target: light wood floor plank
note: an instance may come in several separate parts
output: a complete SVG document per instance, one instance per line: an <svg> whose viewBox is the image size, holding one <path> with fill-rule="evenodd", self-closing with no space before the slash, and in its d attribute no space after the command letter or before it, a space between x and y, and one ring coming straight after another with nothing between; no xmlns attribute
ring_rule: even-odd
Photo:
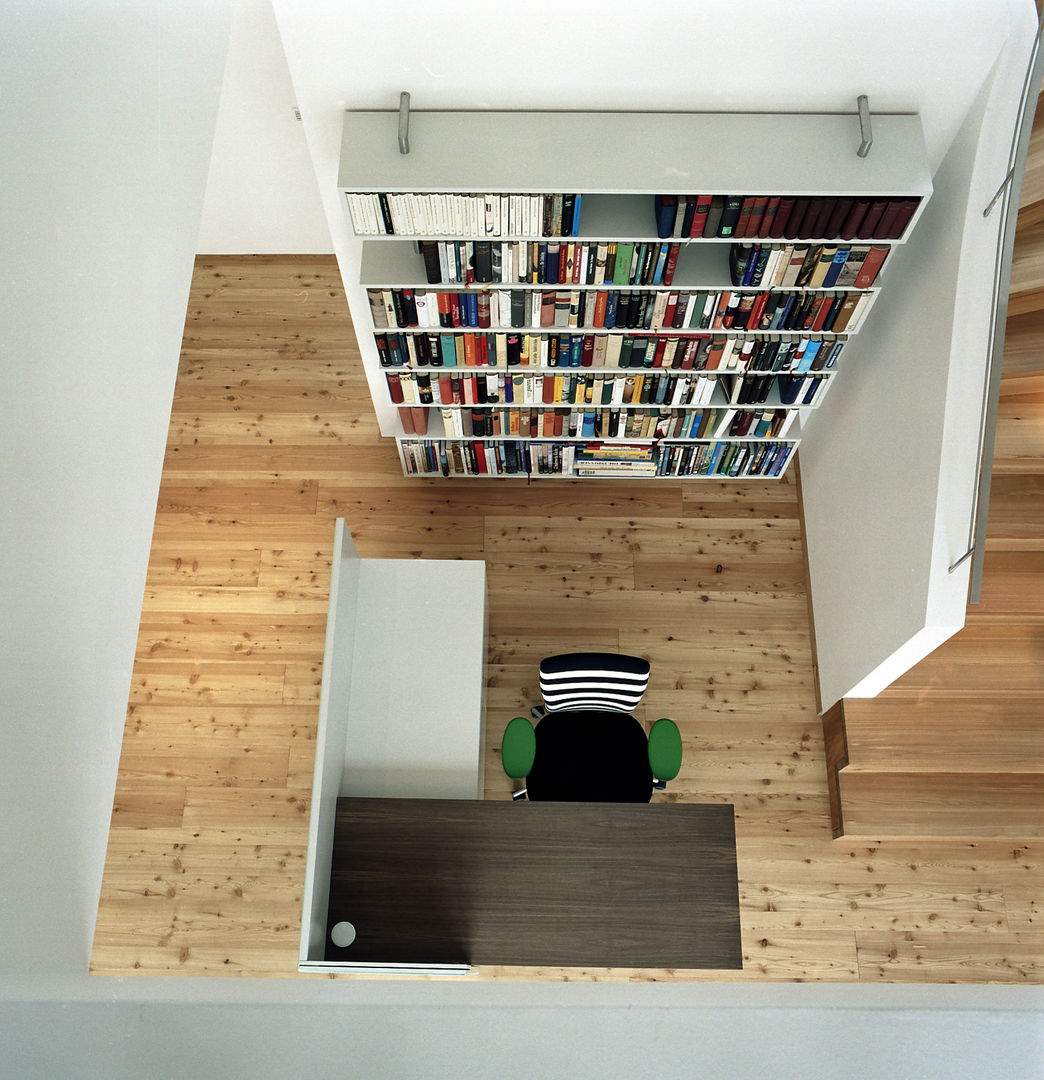
<svg viewBox="0 0 1044 1080"><path fill-rule="evenodd" d="M883 942L909 934L983 945L972 963L937 948L933 975L976 981L991 971L986 943L1037 932L1044 853L1037 842L832 841L820 722L816 714L796 479L752 484L439 482L403 478L393 446L379 438L335 266L330 257L200 257L189 303L92 959L96 973L297 978L297 943L334 518L345 516L363 557L485 559L489 576L487 798L509 799L512 784L499 767L503 724L536 703L536 664L549 653L588 649L631 650L652 660L653 678L639 718L676 717L686 749L682 773L656 801L704 801L735 806L745 969L728 973L622 969L482 968L471 979L634 981L923 979L924 966L888 961ZM998 543L1021 522L1027 481L1000 496ZM1022 964L1028 981L1044 980L1039 968Z"/></svg>

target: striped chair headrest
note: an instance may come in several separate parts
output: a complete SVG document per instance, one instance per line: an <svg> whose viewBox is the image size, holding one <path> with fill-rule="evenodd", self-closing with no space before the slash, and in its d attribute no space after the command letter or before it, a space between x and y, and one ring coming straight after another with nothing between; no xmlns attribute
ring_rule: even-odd
<svg viewBox="0 0 1044 1080"><path fill-rule="evenodd" d="M630 713L638 704L649 684L650 663L642 658L621 654L599 653L574 653L552 656L542 661L539 668L541 696L548 711L572 709L606 709Z"/></svg>

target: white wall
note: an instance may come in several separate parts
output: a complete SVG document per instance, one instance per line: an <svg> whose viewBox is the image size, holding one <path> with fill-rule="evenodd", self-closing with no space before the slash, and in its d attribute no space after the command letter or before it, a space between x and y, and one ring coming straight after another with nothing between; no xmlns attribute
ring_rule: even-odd
<svg viewBox="0 0 1044 1080"><path fill-rule="evenodd" d="M294 254L330 253L333 249L301 123L294 116L296 102L270 0L232 0L231 33L196 251L209 254L285 253Z"/></svg>
<svg viewBox="0 0 1044 1080"><path fill-rule="evenodd" d="M0 647L4 737L0 757L0 994L33 972L83 972L89 953L154 514L224 55L227 10L206 0L174 6L162 2L105 4L19 1L0 9L1 252L0 333L0 594L4 602Z"/></svg>
<svg viewBox="0 0 1044 1080"><path fill-rule="evenodd" d="M1034 26L1027 18L1024 32L1008 42L934 177L935 190L910 243L895 251L882 278L883 291L860 335L846 349L843 372L813 420L799 455L821 694L825 708L844 696L874 696L963 626L971 561L950 574L949 570L967 551L976 481L976 450L989 341L990 305L1000 212L987 219L981 214L1004 177Z"/></svg>
<svg viewBox="0 0 1044 1080"><path fill-rule="evenodd" d="M229 9L210 0L193 3L11 0L0 8L0 133L5 214L0 217L3 264L0 411L0 595L4 600L0 668L0 1074L20 1077L244 1076L499 1077L514 1067L539 1077L772 1076L950 1077L960 1068L980 1080L1041 1077L1041 1015L1044 997L1038 989L828 986L499 984L88 977L85 973L155 499L228 26ZM373 25L349 59L385 28Z"/></svg>

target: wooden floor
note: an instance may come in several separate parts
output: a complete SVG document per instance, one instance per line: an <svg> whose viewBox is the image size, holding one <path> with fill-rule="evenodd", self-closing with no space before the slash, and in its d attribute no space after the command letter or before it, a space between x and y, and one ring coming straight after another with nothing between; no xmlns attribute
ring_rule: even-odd
<svg viewBox="0 0 1044 1080"><path fill-rule="evenodd" d="M92 959L93 972L304 977L295 974L314 741L334 517L345 516L363 557L486 559L490 605L487 798L510 797L496 752L504 722L534 701L537 661L547 653L576 648L623 649L653 662L645 716L674 716L685 739L684 771L659 799L735 804L744 971L479 969L473 978L1044 982L1044 938L1038 917L1044 856L1039 847L1001 842L832 841L822 734L814 696L797 488L794 481L744 484L404 480L392 444L378 436L333 258L200 258L189 308L159 505ZM389 679L399 664L432 664L453 642L432 642L431 656L389 656Z"/></svg>

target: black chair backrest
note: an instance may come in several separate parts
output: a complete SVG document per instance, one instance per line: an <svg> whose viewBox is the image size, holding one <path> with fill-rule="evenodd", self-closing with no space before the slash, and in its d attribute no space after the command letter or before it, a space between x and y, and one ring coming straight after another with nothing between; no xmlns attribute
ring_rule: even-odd
<svg viewBox="0 0 1044 1080"><path fill-rule="evenodd" d="M642 658L623 654L601 653L570 653L548 657L540 663L540 688L545 707L551 712L569 709L606 709L629 713L638 705L647 687L650 674L650 663Z"/></svg>

